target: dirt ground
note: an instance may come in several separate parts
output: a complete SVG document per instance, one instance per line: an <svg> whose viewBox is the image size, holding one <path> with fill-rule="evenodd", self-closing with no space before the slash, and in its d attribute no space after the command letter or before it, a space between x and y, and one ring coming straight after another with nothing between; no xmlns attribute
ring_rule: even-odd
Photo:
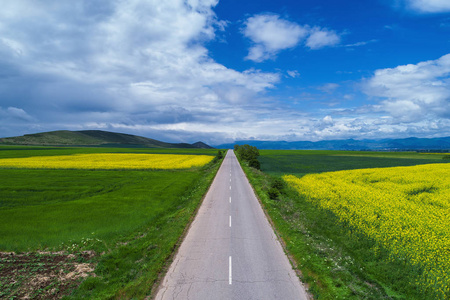
<svg viewBox="0 0 450 300"><path fill-rule="evenodd" d="M12 252L0 252L0 299L59 299L64 296L70 294L70 291L81 283L82 279L88 276L95 276L94 271L95 266L88 261L96 254L90 251L86 251L76 254L68 254L61 252L37 252L16 254Z"/></svg>

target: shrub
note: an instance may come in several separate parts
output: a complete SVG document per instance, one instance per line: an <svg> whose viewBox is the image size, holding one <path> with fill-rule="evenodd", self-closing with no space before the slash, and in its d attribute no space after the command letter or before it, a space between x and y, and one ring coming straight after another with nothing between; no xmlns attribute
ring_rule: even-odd
<svg viewBox="0 0 450 300"><path fill-rule="evenodd" d="M259 170L260 168L260 164L257 158L260 154L259 155L259 151L256 147L252 146L246 144L241 146L237 145L234 146L234 150L236 154L240 159L248 162L250 167L252 167Z"/></svg>
<svg viewBox="0 0 450 300"><path fill-rule="evenodd" d="M249 161L249 166L256 169L260 170L260 163L257 159L253 159Z"/></svg>
<svg viewBox="0 0 450 300"><path fill-rule="evenodd" d="M246 144L241 146L237 145L234 146L234 149L236 153L241 159L249 162L253 159L257 159L260 154L259 155L259 151L256 147L252 146Z"/></svg>
<svg viewBox="0 0 450 300"><path fill-rule="evenodd" d="M274 188L280 191L284 189L284 182L283 180L279 178L275 178L275 180L274 178L271 184L271 188Z"/></svg>
<svg viewBox="0 0 450 300"><path fill-rule="evenodd" d="M215 163L216 162L221 160L222 158L223 160L224 155L223 151L219 150L215 157L214 158L213 162Z"/></svg>
<svg viewBox="0 0 450 300"><path fill-rule="evenodd" d="M277 200L280 195L280 191L277 189L272 187L268 190L268 194L269 198L273 200Z"/></svg>

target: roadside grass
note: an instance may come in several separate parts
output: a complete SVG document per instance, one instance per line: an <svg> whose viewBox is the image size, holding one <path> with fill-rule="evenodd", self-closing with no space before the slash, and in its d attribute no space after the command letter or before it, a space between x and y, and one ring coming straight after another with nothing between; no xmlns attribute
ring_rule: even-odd
<svg viewBox="0 0 450 300"><path fill-rule="evenodd" d="M65 294L67 299L106 299L131 298L142 299L150 294L155 283L166 265L187 225L193 218L203 196L206 192L220 165L220 159L202 167L180 170L139 171L135 170L74 170L0 169L0 211L2 218L0 225L0 251L13 251L19 256L24 254L42 252L72 254L79 256L86 252L95 253L83 262L96 267L93 275L86 278L77 290L67 290ZM82 153L114 152L118 149L67 149L41 148L37 150L21 147L26 150L2 150L3 157L17 157L14 153L22 151L22 157L42 155L45 151L48 155ZM10 274L9 280L2 272L1 287L9 290L9 295L1 295L6 298L18 296L21 288L16 285L13 289L7 282L14 282L14 274ZM192 153L196 151L181 149L158 149L157 153ZM197 150L199 154L215 154L218 150ZM7 265L3 259L0 263L0 272L4 271ZM78 285L84 278L78 278ZM135 152L134 148L125 152Z"/></svg>
<svg viewBox="0 0 450 300"><path fill-rule="evenodd" d="M357 232L349 232L350 228L342 225L335 214L312 204L302 195L285 184L281 187L280 193L270 199L268 192L273 186L275 181L285 174L294 174L299 177L306 174L351 169L402 166L445 162L443 154L425 155L414 153L389 153L325 151L289 151L261 150L259 158L263 172L256 170L241 162L245 172L284 243L287 251L296 263L302 279L308 286L315 299L428 299L409 278L405 273L418 271L399 260L393 259L385 249L381 249L375 254L372 250L377 245L374 241Z"/></svg>

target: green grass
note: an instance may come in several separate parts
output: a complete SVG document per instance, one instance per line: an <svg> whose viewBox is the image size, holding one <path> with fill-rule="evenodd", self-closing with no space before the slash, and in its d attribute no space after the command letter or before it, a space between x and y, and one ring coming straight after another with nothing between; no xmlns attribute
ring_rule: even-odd
<svg viewBox="0 0 450 300"><path fill-rule="evenodd" d="M77 299L84 298L97 299L132 298L141 299L150 294L160 273L166 265L188 223L191 221L220 164L212 163L204 167L173 171L150 171L116 170L111 171L12 169L0 169L0 213L2 217L0 224L0 251L14 251L63 250L69 253L78 253L82 251L91 250L98 254L90 261L98 266L95 271L97 277L89 277L68 299ZM127 149L79 148L12 147L0 147L0 158L83 153L121 152L156 153L216 154L218 150L176 149Z"/></svg>
<svg viewBox="0 0 450 300"><path fill-rule="evenodd" d="M299 177L307 174L350 169L401 166L431 163L445 163L449 160L443 160L444 154L422 154L410 152L399 153L375 152L313 151L295 151L261 150L260 162L263 172L258 171L243 164L244 170L276 228L278 233L286 244L286 249L296 262L299 270L302 274L302 280L307 283L315 299L427 299L428 295L423 295L411 281L407 273L417 272L401 261L389 258L389 253L383 250L373 253L374 242L354 232L350 235L351 229L339 223L336 216L313 205L294 190L284 186L278 199L274 200L269 198L268 193L275 179L284 174L294 174Z"/></svg>
<svg viewBox="0 0 450 300"><path fill-rule="evenodd" d="M178 205L179 199L192 184L199 179L200 172L179 171L175 172L166 171L150 172L138 171L132 172L61 170L8 170L2 169L0 176L6 179L0 183L2 222L0 224L0 249L8 251L23 251L57 247L62 243L71 240L80 240L84 237L93 237L108 241L118 234L123 235L135 230L144 223L150 222L160 214Z"/></svg>

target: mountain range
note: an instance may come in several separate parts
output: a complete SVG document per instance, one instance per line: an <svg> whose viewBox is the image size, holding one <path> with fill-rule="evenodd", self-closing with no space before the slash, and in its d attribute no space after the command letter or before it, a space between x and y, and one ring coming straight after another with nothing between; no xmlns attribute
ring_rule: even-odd
<svg viewBox="0 0 450 300"><path fill-rule="evenodd" d="M168 143L140 136L128 134L97 130L87 130L75 131L61 130L26 135L14 137L0 138L0 145L13 145L58 146L84 146L107 147L137 147L160 148L192 148L211 149L212 147L202 142L197 142L192 144L186 143ZM345 150L378 151L450 151L450 137L430 138L418 138L412 137L401 139L371 139L357 140L353 139L341 140L326 140L314 142L308 141L292 141L294 142L280 141L242 140L231 143L216 145L215 148L222 149L232 149L235 144L241 145L246 144L255 146L259 149L290 150Z"/></svg>
<svg viewBox="0 0 450 300"><path fill-rule="evenodd" d="M372 151L428 151L432 150L441 151L450 151L450 137L432 138L412 138L399 139L359 140L352 139L342 140L327 140L314 142L308 141L296 141L292 142L280 141L243 140L232 143L217 145L214 147L221 149L232 149L235 144L241 145L246 144L257 147L259 149L271 149L275 150L279 149L290 150L349 150Z"/></svg>
<svg viewBox="0 0 450 300"><path fill-rule="evenodd" d="M168 143L144 137L134 135L97 130L90 130L74 131L63 130L59 131L55 131L32 134L28 134L16 137L0 138L0 144L9 145L26 145L59 146L90 146L113 147L137 147L160 148L195 148L208 149L214 148L202 142L197 142L192 144L184 143Z"/></svg>

